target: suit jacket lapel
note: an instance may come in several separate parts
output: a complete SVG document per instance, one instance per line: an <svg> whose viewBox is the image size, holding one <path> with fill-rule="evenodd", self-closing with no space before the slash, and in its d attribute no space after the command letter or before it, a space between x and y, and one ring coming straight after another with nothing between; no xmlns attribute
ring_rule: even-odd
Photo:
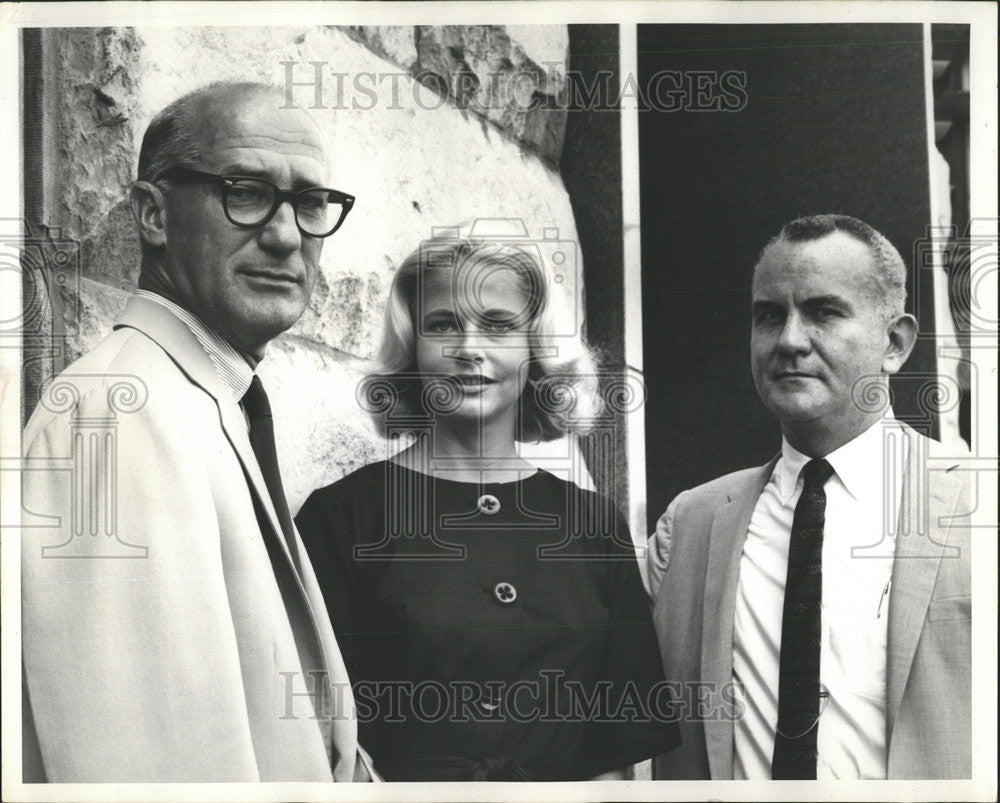
<svg viewBox="0 0 1000 803"><path fill-rule="evenodd" d="M909 675L917 645L926 617L942 556L946 549L948 530L942 523L953 513L960 488L942 471L935 471L934 482L928 482L927 440L904 425L908 447L897 528L889 605L887 647L886 732L887 745L891 743L892 731Z"/></svg>
<svg viewBox="0 0 1000 803"><path fill-rule="evenodd" d="M706 575L703 619L701 680L712 685L717 697L724 686L732 681L734 614L740 562L750 520L758 498L772 472L777 456L755 474L745 486L730 493L726 504L717 511L712 524ZM708 718L704 724L707 751L712 779L733 779L733 748L734 726L731 717Z"/></svg>

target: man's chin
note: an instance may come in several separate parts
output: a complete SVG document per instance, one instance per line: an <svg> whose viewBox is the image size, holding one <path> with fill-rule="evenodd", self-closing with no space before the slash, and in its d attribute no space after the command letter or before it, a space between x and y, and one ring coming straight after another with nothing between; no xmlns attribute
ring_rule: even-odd
<svg viewBox="0 0 1000 803"><path fill-rule="evenodd" d="M797 423L806 423L821 417L823 412L822 407L815 399L805 398L795 395L782 394L781 396L772 396L767 400L766 405L771 412L782 422Z"/></svg>
<svg viewBox="0 0 1000 803"><path fill-rule="evenodd" d="M244 319L231 328L235 338L228 338L237 349L245 353L259 356L268 343L286 331L292 328L301 316L301 311L271 309L264 315L258 314L248 320Z"/></svg>

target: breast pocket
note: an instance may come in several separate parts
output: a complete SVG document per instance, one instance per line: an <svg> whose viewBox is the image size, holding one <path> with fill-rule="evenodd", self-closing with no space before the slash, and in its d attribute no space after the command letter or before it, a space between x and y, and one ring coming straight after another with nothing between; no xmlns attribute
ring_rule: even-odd
<svg viewBox="0 0 1000 803"><path fill-rule="evenodd" d="M879 635L876 628L867 629L860 626L840 640L840 667L843 674L844 686L853 693L874 701L881 701L885 699L886 679L885 642Z"/></svg>
<svg viewBox="0 0 1000 803"><path fill-rule="evenodd" d="M829 604L824 600L823 631L831 652L823 658L821 674L829 678L828 685L833 695L847 691L876 702L885 698L888 621L887 611L878 609L881 589L877 583L868 583L868 593L842 594Z"/></svg>
<svg viewBox="0 0 1000 803"><path fill-rule="evenodd" d="M971 622L971 597L954 597L952 598L932 599L929 604L928 617L929 622Z"/></svg>

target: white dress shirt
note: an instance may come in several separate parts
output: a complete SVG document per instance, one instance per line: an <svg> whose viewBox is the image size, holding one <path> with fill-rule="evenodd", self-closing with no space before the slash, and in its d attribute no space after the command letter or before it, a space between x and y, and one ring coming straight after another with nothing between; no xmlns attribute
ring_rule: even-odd
<svg viewBox="0 0 1000 803"><path fill-rule="evenodd" d="M824 488L827 498L822 557L822 590L821 693L818 741L817 778L886 778L885 706L888 609L895 538L905 454L905 438L890 409L884 419L826 457L835 472ZM770 779L777 720L782 619L789 544L794 510L802 489L801 470L810 459L783 441L782 453L753 511L741 560L734 616L733 677L743 692L744 716L736 722L734 736L734 777L738 779Z"/></svg>

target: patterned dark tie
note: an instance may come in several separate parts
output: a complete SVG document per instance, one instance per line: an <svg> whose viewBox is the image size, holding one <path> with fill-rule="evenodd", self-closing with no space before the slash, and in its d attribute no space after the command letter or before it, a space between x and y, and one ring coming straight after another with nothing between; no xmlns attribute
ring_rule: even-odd
<svg viewBox="0 0 1000 803"><path fill-rule="evenodd" d="M294 537L292 520L283 488L276 452L272 414L267 395L258 376L254 373L251 385L241 401L249 419L250 429L249 433L252 448L256 457L281 526L283 535L296 569L301 574L301 567Z"/></svg>
<svg viewBox="0 0 1000 803"><path fill-rule="evenodd" d="M827 460L810 460L803 469L804 486L794 512L789 549L787 576L783 608L778 705L778 719L771 774L772 779L815 779L817 770L817 739L820 710L821 613L822 593L822 551L826 501L824 485L834 472Z"/></svg>

